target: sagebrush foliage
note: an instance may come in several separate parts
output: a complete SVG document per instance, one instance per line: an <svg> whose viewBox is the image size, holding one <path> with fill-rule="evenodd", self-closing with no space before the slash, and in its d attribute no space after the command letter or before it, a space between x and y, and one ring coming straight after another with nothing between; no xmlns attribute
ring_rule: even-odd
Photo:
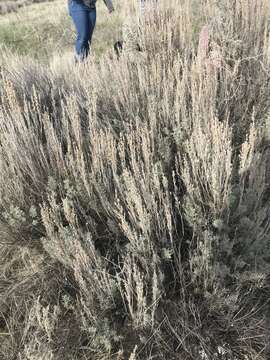
<svg viewBox="0 0 270 360"><path fill-rule="evenodd" d="M110 52L97 63L90 61L77 67L51 65L47 67L22 59L11 61L3 55L1 77L0 108L0 249L1 253L0 292L1 315L0 320L1 358L26 360L85 359L268 359L270 334L269 321L269 156L269 83L270 61L269 5L266 0L246 1L174 1L169 3L161 1L158 8L148 12L136 22L134 38L140 40L143 52L124 51L119 60Z"/></svg>

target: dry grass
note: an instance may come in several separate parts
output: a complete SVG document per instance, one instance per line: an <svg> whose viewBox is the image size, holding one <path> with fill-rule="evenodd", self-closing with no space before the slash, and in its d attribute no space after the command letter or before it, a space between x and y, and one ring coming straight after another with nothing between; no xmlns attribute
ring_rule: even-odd
<svg viewBox="0 0 270 360"><path fill-rule="evenodd" d="M43 0L0 0L0 15L5 15L11 13L16 12L20 10L24 7L25 7L34 3L40 3L45 1ZM49 1L51 1L50 0L46 0L46 2Z"/></svg>
<svg viewBox="0 0 270 360"><path fill-rule="evenodd" d="M0 358L21 360L146 359L268 360L270 355L269 258L269 86L270 60L269 5L267 0L245 1L206 1L174 0L170 3L161 1L160 8L139 22L130 22L126 25L143 48L142 54L128 48L118 60L110 50L97 62L92 59L76 68L64 58L54 58L48 66L43 66L30 59L2 55L0 106L0 310Z"/></svg>

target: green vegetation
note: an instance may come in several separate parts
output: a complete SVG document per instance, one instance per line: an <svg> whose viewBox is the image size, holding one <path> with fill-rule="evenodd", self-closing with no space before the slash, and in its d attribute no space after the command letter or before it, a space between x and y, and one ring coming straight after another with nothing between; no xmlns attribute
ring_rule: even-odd
<svg viewBox="0 0 270 360"><path fill-rule="evenodd" d="M47 59L51 56L52 52L60 52L63 46L65 48L71 45L72 41L72 24L68 17L63 1L59 1L52 3L45 3L30 5L19 10L18 12L0 17L0 44L2 43L14 53L25 55L29 55L37 59L42 60Z"/></svg>
<svg viewBox="0 0 270 360"><path fill-rule="evenodd" d="M0 46L3 45L9 49L14 53L24 55L28 55L40 61L47 62L53 54L57 53L61 56L62 53L73 47L75 37L75 33L71 18L68 15L67 6L67 2L62 0L58 0L51 2L43 2L22 7L16 13L0 16ZM110 17L106 13L105 6L101 3L98 8L98 12L97 27L93 43L93 51L99 56L118 39L121 32L121 25L119 12Z"/></svg>

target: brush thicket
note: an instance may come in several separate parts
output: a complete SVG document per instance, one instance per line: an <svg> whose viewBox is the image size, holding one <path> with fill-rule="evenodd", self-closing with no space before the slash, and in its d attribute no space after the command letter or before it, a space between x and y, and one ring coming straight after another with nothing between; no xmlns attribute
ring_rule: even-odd
<svg viewBox="0 0 270 360"><path fill-rule="evenodd" d="M139 39L143 52L124 51L118 60L111 51L98 62L90 60L74 69L69 63L59 65L55 62L47 68L27 59L2 57L0 104L0 305L0 353L2 359L40 360L77 359L180 359L265 360L269 358L269 235L269 85L270 67L269 6L267 0L233 1L174 1L161 1L158 8L148 12L132 28L135 40Z"/></svg>

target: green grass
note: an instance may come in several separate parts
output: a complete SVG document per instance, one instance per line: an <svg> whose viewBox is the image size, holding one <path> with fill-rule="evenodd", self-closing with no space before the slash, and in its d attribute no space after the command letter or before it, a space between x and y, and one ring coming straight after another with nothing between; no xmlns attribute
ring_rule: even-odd
<svg viewBox="0 0 270 360"><path fill-rule="evenodd" d="M57 1L34 4L21 8L18 12L0 16L0 46L3 45L17 54L24 55L28 55L40 61L45 62L55 53L61 54L64 51L73 49L75 38L75 30L71 18L68 14L66 1L60 0L55 0ZM96 29L93 40L93 51L98 57L115 42L119 38L121 29L121 14L116 11L112 16L108 15L107 10L102 1L98 6L98 13Z"/></svg>
<svg viewBox="0 0 270 360"><path fill-rule="evenodd" d="M72 41L71 37L72 33L71 25L68 20L63 1L57 1L53 3L45 3L35 4L22 8L19 12L6 15L0 17L0 44L4 45L15 53L17 54L28 55L40 60L45 60L54 51L58 51L63 47L67 47L71 45Z"/></svg>

